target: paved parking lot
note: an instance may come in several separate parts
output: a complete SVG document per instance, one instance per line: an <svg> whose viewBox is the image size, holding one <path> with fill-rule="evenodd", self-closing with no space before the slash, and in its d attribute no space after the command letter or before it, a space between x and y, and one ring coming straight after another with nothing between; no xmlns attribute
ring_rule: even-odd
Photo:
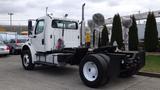
<svg viewBox="0 0 160 90"><path fill-rule="evenodd" d="M25 71L23 68L22 69L20 56L16 55L14 56L0 57L0 90L95 90L85 86L81 81L79 75L77 66L70 66L58 68L54 67L37 67L36 70L32 71ZM118 78L114 80L113 80L108 84L103 87L98 88L98 90L160 90L160 80L159 78L155 78L140 76L134 75L136 76L130 77L132 78L122 79Z"/></svg>

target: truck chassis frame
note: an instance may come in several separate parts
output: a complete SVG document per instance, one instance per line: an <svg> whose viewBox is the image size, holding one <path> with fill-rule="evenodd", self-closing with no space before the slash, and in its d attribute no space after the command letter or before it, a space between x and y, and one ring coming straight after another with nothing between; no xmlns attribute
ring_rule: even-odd
<svg viewBox="0 0 160 90"><path fill-rule="evenodd" d="M21 56L22 60L22 64L25 70L33 70L36 64L46 65L50 65L63 66L67 64L74 65L78 65L79 67L79 72L81 79L85 85L94 88L104 85L112 78L117 77L129 77L136 74L145 64L145 52L143 51L129 51L115 52L116 47L110 46L106 47L103 47L91 50L87 48L66 48L58 50L56 50L48 52L37 52L36 55L36 61L33 62L32 60L32 56L31 51L29 48L24 48L23 47ZM47 60L50 59L50 61Z"/></svg>

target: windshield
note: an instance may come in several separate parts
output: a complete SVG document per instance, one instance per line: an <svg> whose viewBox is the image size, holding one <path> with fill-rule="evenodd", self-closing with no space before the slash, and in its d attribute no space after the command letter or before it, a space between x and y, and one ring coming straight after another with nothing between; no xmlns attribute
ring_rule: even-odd
<svg viewBox="0 0 160 90"><path fill-rule="evenodd" d="M63 29L61 28L68 29L78 29L78 23L74 21L70 21L60 20L53 20L52 23L52 27L55 28L60 28Z"/></svg>
<svg viewBox="0 0 160 90"><path fill-rule="evenodd" d="M28 40L26 39L18 39L17 41L20 43L24 43Z"/></svg>
<svg viewBox="0 0 160 90"><path fill-rule="evenodd" d="M26 39L20 39L14 40L16 39L11 39L10 43L24 43L28 40Z"/></svg>

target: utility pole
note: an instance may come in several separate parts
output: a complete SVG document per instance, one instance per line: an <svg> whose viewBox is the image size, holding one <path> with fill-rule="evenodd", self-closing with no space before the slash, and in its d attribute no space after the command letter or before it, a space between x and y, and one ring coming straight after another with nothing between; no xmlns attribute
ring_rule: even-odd
<svg viewBox="0 0 160 90"><path fill-rule="evenodd" d="M14 13L8 13L8 14L10 17L10 29L12 32L12 15L14 15Z"/></svg>
<svg viewBox="0 0 160 90"><path fill-rule="evenodd" d="M140 13L140 9L138 12L139 16L141 12ZM138 22L140 25L140 20Z"/></svg>
<svg viewBox="0 0 160 90"><path fill-rule="evenodd" d="M48 7L46 7L46 17L48 14Z"/></svg>

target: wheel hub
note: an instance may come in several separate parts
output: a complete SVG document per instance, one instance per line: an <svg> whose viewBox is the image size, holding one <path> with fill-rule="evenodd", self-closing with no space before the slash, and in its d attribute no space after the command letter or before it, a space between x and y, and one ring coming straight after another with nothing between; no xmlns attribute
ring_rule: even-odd
<svg viewBox="0 0 160 90"><path fill-rule="evenodd" d="M23 62L25 66L28 66L29 64L29 57L26 53L23 57Z"/></svg>
<svg viewBox="0 0 160 90"><path fill-rule="evenodd" d="M91 61L87 62L84 64L83 71L84 77L89 81L93 81L97 79L98 75L98 70L96 64L93 62L89 62Z"/></svg>

